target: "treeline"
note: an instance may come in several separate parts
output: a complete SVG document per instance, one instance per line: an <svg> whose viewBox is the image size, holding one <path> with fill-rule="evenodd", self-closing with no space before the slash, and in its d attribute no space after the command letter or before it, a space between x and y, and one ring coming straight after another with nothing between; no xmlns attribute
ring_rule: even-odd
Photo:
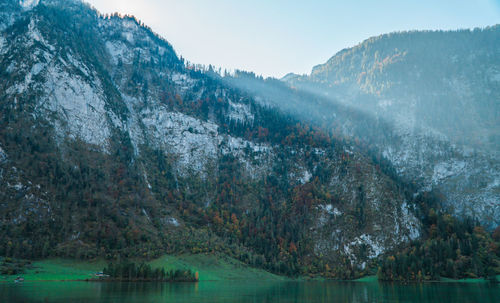
<svg viewBox="0 0 500 303"><path fill-rule="evenodd" d="M482 228L475 220L467 219L462 221L447 214L440 214L431 209L427 217L427 234L426 238L415 242L397 253L388 256L381 262L377 275L379 280L386 281L434 281L444 277L453 279L472 278L486 278L494 280L496 275L500 275L500 226L491 235Z"/></svg>
<svg viewBox="0 0 500 303"><path fill-rule="evenodd" d="M31 262L27 260L21 260L10 258L0 258L0 274L3 275L15 275L19 274L24 273L26 268L32 268L33 266Z"/></svg>
<svg viewBox="0 0 500 303"><path fill-rule="evenodd" d="M163 268L152 268L150 264L144 263L137 264L133 262L124 261L116 264L110 263L103 270L103 274L109 276L109 279L121 281L153 281L176 282L195 282L199 280L198 272L194 272L190 270L182 270L178 269L174 270L166 270Z"/></svg>

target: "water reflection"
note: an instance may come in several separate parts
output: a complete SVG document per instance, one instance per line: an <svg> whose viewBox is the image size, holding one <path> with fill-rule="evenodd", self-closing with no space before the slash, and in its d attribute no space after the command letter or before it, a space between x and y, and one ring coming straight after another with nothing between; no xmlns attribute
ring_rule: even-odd
<svg viewBox="0 0 500 303"><path fill-rule="evenodd" d="M186 302L190 303L201 302L234 302L238 303L285 302L347 302L360 303L383 302L495 302L500 296L500 286L487 284L446 284L442 283L402 285L396 284L363 283L349 282L263 282L228 281L224 282L174 283L97 283L75 282L47 282L16 284L0 284L0 302L88 302L124 303L135 302Z"/></svg>

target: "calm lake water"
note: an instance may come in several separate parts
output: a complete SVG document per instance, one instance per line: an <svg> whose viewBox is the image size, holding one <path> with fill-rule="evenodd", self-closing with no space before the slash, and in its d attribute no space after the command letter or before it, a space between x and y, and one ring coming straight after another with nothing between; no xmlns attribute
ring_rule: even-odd
<svg viewBox="0 0 500 303"><path fill-rule="evenodd" d="M463 302L500 302L500 286L487 284L467 284L443 283L404 285L352 282L239 282L163 283L109 283L75 282L42 282L17 284L9 283L0 283L0 302L12 303L25 302L113 302L121 303L136 302L146 303L151 302L218 302L258 303L269 302L277 303L284 302L362 302L452 302L456 303Z"/></svg>

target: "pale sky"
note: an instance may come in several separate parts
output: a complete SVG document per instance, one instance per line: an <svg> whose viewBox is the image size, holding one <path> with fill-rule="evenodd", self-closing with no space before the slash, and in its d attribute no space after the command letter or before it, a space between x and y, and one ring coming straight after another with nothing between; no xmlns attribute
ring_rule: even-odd
<svg viewBox="0 0 500 303"><path fill-rule="evenodd" d="M281 77L290 72L302 74L309 73L314 65L323 63L341 49L353 46L372 36L400 30L449 29L484 27L500 23L500 0L345 0L341 1L329 0L85 0L103 13L111 13L116 12L134 15L171 43L178 54L194 63L209 64L231 70L237 68L254 72L259 75Z"/></svg>

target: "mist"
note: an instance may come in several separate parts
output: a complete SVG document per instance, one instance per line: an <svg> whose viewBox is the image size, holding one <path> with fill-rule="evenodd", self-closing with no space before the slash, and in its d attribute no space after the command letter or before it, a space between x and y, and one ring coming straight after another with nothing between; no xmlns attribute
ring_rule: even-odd
<svg viewBox="0 0 500 303"><path fill-rule="evenodd" d="M486 210L492 214L487 224L492 228L500 222L500 175L499 142L500 118L498 102L500 88L497 79L500 68L496 43L479 46L481 41L498 34L499 26L489 28L449 32L437 31L395 33L372 38L353 48L344 50L331 58L327 63L316 66L310 75L288 75L282 80L259 77L251 72L238 71L223 78L225 82L254 96L256 102L273 107L290 114L298 119L319 127L370 155L375 159L389 163L399 177L416 185L415 194L428 191L438 192L450 210L460 215L481 218ZM479 64L490 67L479 72L472 72ZM431 65L429 57L434 58Z"/></svg>

